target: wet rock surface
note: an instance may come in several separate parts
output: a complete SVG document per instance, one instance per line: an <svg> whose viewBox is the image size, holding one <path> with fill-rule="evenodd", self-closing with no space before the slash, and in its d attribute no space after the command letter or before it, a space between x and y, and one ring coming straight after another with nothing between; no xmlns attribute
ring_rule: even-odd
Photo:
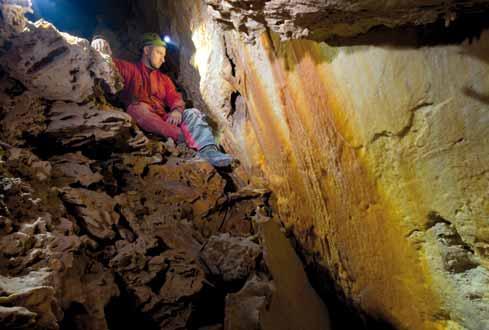
<svg viewBox="0 0 489 330"><path fill-rule="evenodd" d="M10 27L2 0L1 42L14 41L5 54L0 54L2 61L0 135L0 329L83 329L98 330L142 327L146 329L223 329L226 318L229 325L244 316L257 329L261 329L257 311L272 294L272 281L263 260L262 247L257 243L252 219L258 209L269 212L269 191L236 185L229 173L219 172L206 162L193 157L195 153L182 146L148 137L135 127L130 117L121 110L106 104L93 89L103 79L111 92L117 90L113 70L102 75L96 65L106 61L88 47L87 41L61 33L48 23L16 22L27 29ZM241 298L246 299L248 313L234 312ZM12 13L20 13L23 9L17 5Z"/></svg>

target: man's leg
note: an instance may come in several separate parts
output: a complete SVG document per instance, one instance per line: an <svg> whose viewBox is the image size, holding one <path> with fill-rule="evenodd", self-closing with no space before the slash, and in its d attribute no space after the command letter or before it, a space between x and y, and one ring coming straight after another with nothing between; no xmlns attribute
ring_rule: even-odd
<svg viewBox="0 0 489 330"><path fill-rule="evenodd" d="M180 126L187 145L199 151L199 156L208 161L213 165L217 167L225 167L231 165L233 158L226 154L219 151L217 147L213 133L203 114L198 109L186 109L183 114L182 122Z"/></svg>
<svg viewBox="0 0 489 330"><path fill-rule="evenodd" d="M205 119L203 114L199 110L192 108L188 108L190 109L185 109L180 127L186 142L189 147L194 149L199 150L208 145L215 145L216 143L211 129L209 125Z"/></svg>
<svg viewBox="0 0 489 330"><path fill-rule="evenodd" d="M137 103L129 106L127 112L136 122L139 127L145 131L161 136L166 137L170 137L176 142L181 134L182 134L181 129L174 125L172 125L165 121L162 117L157 114L153 112L151 106L145 103Z"/></svg>

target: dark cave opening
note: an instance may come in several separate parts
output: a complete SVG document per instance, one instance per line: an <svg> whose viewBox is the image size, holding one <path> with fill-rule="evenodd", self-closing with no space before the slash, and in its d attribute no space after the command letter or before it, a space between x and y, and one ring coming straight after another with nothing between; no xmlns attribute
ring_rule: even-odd
<svg viewBox="0 0 489 330"><path fill-rule="evenodd" d="M369 45L384 46L398 48L411 48L430 47L442 45L459 44L467 40L471 42L480 38L482 31L489 29L489 20L487 20L487 14L479 11L472 12L464 12L457 15L456 19L447 25L446 21L441 17L435 22L421 26L407 25L393 28L384 26L376 26L372 28L367 32L353 37L335 37L324 41L332 46L364 46Z"/></svg>
<svg viewBox="0 0 489 330"><path fill-rule="evenodd" d="M115 275L115 279L120 291L120 296L113 298L105 308L106 321L110 330L127 329L136 329L159 330L160 328L148 315L140 311L134 302L136 298L127 290L123 280L119 275Z"/></svg>
<svg viewBox="0 0 489 330"><path fill-rule="evenodd" d="M60 325L60 330L73 330L86 329L87 323L86 319L90 317L88 312L82 304L74 302L64 311L64 317Z"/></svg>

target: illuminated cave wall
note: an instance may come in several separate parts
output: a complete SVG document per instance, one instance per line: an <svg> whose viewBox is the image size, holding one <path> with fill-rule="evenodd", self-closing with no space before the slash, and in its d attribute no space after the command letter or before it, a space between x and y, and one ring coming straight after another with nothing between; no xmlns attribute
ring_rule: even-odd
<svg viewBox="0 0 489 330"><path fill-rule="evenodd" d="M168 59L171 71L194 105L209 114L216 124L220 141L228 151L240 158L242 165L236 173L242 184L266 185L274 191L276 208L281 219L297 240L308 261L329 273L337 286L351 302L372 316L380 318L400 329L488 329L489 299L489 133L489 30L474 34L469 38L455 38L449 28L431 40L411 28L379 29L354 39L338 39L330 43L302 40L280 41L281 36L303 37L307 31L288 22L266 29L252 19L263 17L257 8L238 8L241 15L225 17L217 4L211 12L202 1L169 1L149 0L129 2L112 15L105 9L96 31L106 30L117 56L133 60L138 57L134 42L141 32L152 30L169 34L176 43ZM368 30L373 22L388 22L369 18L348 30L339 19L330 31L352 34ZM248 35L224 29L211 18L218 17L230 27L243 23ZM439 13L424 13L421 23L431 23ZM455 25L460 19L446 10L443 17ZM409 14L409 5L401 21L410 22L419 10ZM286 8L291 13L296 13L291 1ZM125 20L119 20L128 12L133 13ZM207 0L212 4L227 2ZM396 19L385 25L395 25ZM317 30L324 35L324 27Z"/></svg>
<svg viewBox="0 0 489 330"><path fill-rule="evenodd" d="M139 14L162 32L168 32L178 45L179 63L178 81L189 93L191 98L218 123L221 144L243 161L240 174L244 183L268 185L275 193L277 210L281 219L296 237L308 260L326 269L349 300L371 315L385 320L399 329L487 329L489 308L489 67L489 30L469 39L438 43L419 43L419 36L408 29L386 30L387 38L369 35L348 45L340 41L331 46L324 42L301 40L283 41L273 32L256 32L257 38L245 41L237 31L225 31L212 19L205 4L199 1L154 1L139 5Z"/></svg>

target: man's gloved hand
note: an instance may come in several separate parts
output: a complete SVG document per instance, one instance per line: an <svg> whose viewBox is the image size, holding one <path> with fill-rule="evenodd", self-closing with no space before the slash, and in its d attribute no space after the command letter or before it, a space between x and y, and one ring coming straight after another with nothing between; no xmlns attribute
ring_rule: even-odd
<svg viewBox="0 0 489 330"><path fill-rule="evenodd" d="M105 39L100 38L96 38L92 41L91 45L94 49L102 53L110 56L112 55L112 51L110 45Z"/></svg>
<svg viewBox="0 0 489 330"><path fill-rule="evenodd" d="M182 114L181 112L177 110L173 110L169 115L167 119L167 122L173 125L175 125L177 126L181 124L182 120Z"/></svg>

